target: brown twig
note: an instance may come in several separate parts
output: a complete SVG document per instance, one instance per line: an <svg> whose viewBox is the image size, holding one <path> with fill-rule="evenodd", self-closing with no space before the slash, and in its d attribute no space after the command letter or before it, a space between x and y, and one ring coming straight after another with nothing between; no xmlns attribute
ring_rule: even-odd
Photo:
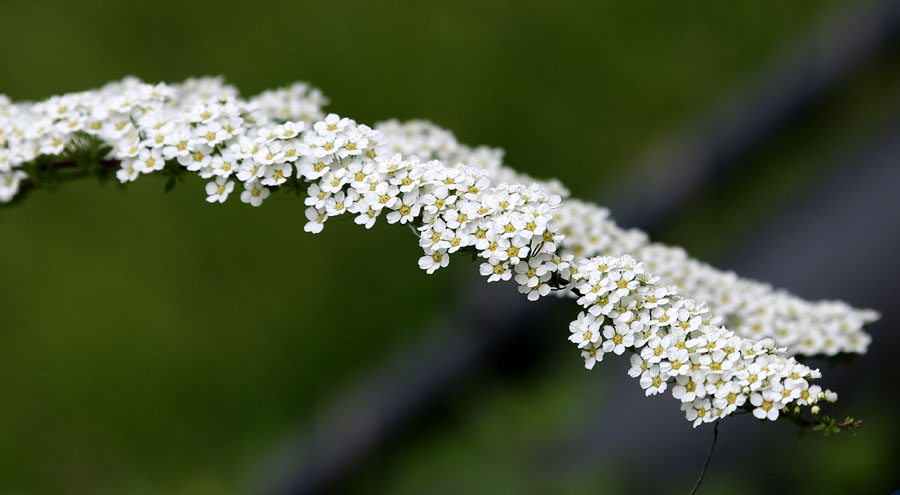
<svg viewBox="0 0 900 495"><path fill-rule="evenodd" d="M79 167L80 164L74 160L66 160L64 161L54 162L42 164L41 167L47 169L66 169ZM15 199L20 199L24 194L39 187L39 185L29 178L21 183ZM60 179L65 180L76 179L86 177L93 175L96 171L83 169L63 175ZM99 162L102 168L107 169L120 167L121 162L117 160L104 160Z"/></svg>
<svg viewBox="0 0 900 495"><path fill-rule="evenodd" d="M695 495L701 484L703 480L710 462L713 451L717 441L719 421L715 421L713 439L707 456L703 467L699 477L696 483L690 493L690 495Z"/></svg>
<svg viewBox="0 0 900 495"><path fill-rule="evenodd" d="M845 430L853 429L855 430L861 428L862 420L853 420L852 418L848 418L846 421L839 423L835 424L834 426L840 429Z"/></svg>

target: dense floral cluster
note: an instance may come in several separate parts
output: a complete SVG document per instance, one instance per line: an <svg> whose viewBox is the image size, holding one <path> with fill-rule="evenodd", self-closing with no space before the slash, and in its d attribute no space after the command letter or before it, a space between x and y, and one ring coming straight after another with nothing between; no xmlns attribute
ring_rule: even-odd
<svg viewBox="0 0 900 495"><path fill-rule="evenodd" d="M859 327L872 317L835 303L806 303L691 260L676 249L647 244L644 235L615 228L602 209L560 197L568 194L558 182L537 182L502 165L502 152L488 148L469 148L458 144L451 134L421 121L407 124L388 122L374 129L334 114L322 115L322 94L304 85L268 92L246 101L217 79L196 79L177 85L147 85L131 79L94 91L54 97L42 102L16 104L0 99L0 200L9 201L28 177L21 166L38 158L64 156L85 135L111 146L106 158L120 163L116 176L124 183L174 165L204 177L208 202L225 202L240 182L240 200L258 207L275 188L287 185L306 188L306 232L319 233L328 219L349 213L356 223L370 229L381 216L388 224L405 224L414 230L423 252L418 265L429 273L447 266L452 254L465 250L480 259L480 272L489 282L513 279L531 301L555 292L573 295L584 310L570 326L572 341L578 345L589 369L607 353L633 352L631 373L650 396L670 389L694 425L719 419L742 408L762 419L775 420L784 407L812 406L825 394L810 382L820 374L785 355L783 344L803 348L778 332L784 327L791 338L803 332L817 334L824 342L806 349L811 352L863 351L867 341L824 343L840 335L861 339ZM726 330L705 304L696 301L695 294L709 296L739 328L751 327L755 336L776 337L757 339ZM645 263L665 274L663 280L644 271ZM749 304L742 287L761 300ZM817 321L805 315L820 308ZM672 282L684 287L685 296L680 295ZM845 322L834 331L828 325ZM811 331L803 325L819 324Z"/></svg>
<svg viewBox="0 0 900 495"><path fill-rule="evenodd" d="M305 143L297 137L307 123L322 117L321 106L326 102L319 92L302 84L264 93L246 102L238 98L236 89L215 78L191 79L180 85L148 85L134 79L108 84L99 90L55 96L37 103L13 103L0 96L0 201L10 201L18 191L20 182L28 177L19 167L41 156L60 156L82 136L91 136L113 147L109 158L122 161L117 176L121 182L133 182L139 175L162 170L168 161L173 161L206 179L214 179L207 187L208 201L223 202L233 189L233 177L244 183L243 201L259 205L268 192L265 186L275 186L284 182ZM287 111L298 120L281 126L273 124L275 117Z"/></svg>
<svg viewBox="0 0 900 495"><path fill-rule="evenodd" d="M728 416L749 401L754 415L761 419L775 420L786 405L810 406L818 401L821 387L809 384L819 373L782 354L771 339L753 340L740 337L720 326L719 318L712 315L704 304L679 296L674 288L659 284L659 278L646 273L642 265L629 256L615 257L602 256L585 260L573 276L575 289L580 296L577 302L586 309L570 326L570 339L581 348L586 365L589 369L607 353L621 354L632 349L630 376L637 378L648 397L671 389L672 396L680 400L688 418L696 425Z"/></svg>
<svg viewBox="0 0 900 495"><path fill-rule="evenodd" d="M575 199L563 199L559 207L554 209L553 217L564 237L560 244L561 252L574 255L576 259L600 255L617 255L626 253L643 262L666 283L678 287L681 293L696 300L706 301L713 312L723 317L729 328L741 336L757 339L770 337L780 346L787 347L790 353L810 356L822 354L831 356L840 353L865 353L871 338L862 328L879 317L874 311L855 309L840 301L807 301L763 283L738 277L732 272L723 271L689 257L683 249L650 242L646 234L634 229L626 230L616 225L605 208ZM441 160L446 163L462 162L488 170L493 177L501 177L503 181L529 184L537 181L503 166L503 150L485 147L472 148L458 143L452 133L423 121L402 122L390 121L375 126L390 142L393 149L408 155ZM566 198L568 192L557 182L541 183L544 188Z"/></svg>

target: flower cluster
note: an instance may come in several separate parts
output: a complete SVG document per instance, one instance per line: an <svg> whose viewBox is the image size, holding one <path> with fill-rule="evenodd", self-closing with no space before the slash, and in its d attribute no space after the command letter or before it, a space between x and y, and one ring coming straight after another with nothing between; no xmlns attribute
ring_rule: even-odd
<svg viewBox="0 0 900 495"><path fill-rule="evenodd" d="M308 190L305 231L319 233L329 218L345 214L355 215L355 223L371 228L383 214L388 224L409 224L416 232L423 252L418 265L429 274L448 265L452 254L462 251L473 251L483 260L479 270L490 281L516 279L522 292L533 300L552 291L548 283L553 273L569 265L555 254L559 237L550 212L559 204L559 196L547 193L541 186L505 183L494 184L487 170L458 163L450 166L436 160L422 161L417 157L394 153L389 156L378 132L348 119L331 114L303 135L310 145L302 154L299 176L310 184Z"/></svg>
<svg viewBox="0 0 900 495"><path fill-rule="evenodd" d="M706 301L715 313L723 316L728 327L739 335L753 339L772 338L777 345L787 347L792 355L835 355L839 353L864 353L872 339L862 328L877 319L879 314L870 310L859 310L839 301L807 301L764 283L738 277L735 273L721 270L689 257L683 249L650 242L642 231L621 229L609 218L608 211L595 205L575 200L566 200L556 212L555 218L565 236L562 248L581 256L606 255L628 253L645 263L649 270L661 277L665 282L679 288L680 292L697 300Z"/></svg>
<svg viewBox="0 0 900 495"><path fill-rule="evenodd" d="M862 327L878 319L876 311L855 309L840 301L807 301L763 283L737 277L733 272L723 271L689 257L683 249L649 242L647 235L635 229L625 230L616 225L605 208L574 199L564 199L552 215L564 237L560 245L563 252L573 255L576 260L597 255L614 255L626 253L646 263L648 268L665 282L678 287L681 293L696 300L706 301L716 314L722 315L731 330L741 336L757 339L768 337L774 339L777 345L787 347L791 355L835 355L839 353L865 353L871 339ZM399 122L389 121L375 126L390 142L393 150L425 159L438 159L447 163L462 162L488 170L493 177L512 183L531 184L536 180L504 166L502 150L485 147L471 148L459 143L452 133L424 121ZM569 194L557 181L541 183L544 188L565 198Z"/></svg>
<svg viewBox="0 0 900 495"><path fill-rule="evenodd" d="M837 303L808 303L691 260L678 249L648 244L643 233L621 230L606 218L605 209L561 198L569 193L557 181L539 182L502 165L502 152L488 148L471 148L458 144L452 134L421 121L404 124L391 121L372 128L334 114L323 115L324 96L302 83L245 100L218 79L192 79L178 85L150 85L129 78L96 91L57 96L38 103L14 103L0 98L0 201L9 201L28 177L22 166L37 159L66 156L84 135L108 146L104 159L118 162L117 178L123 183L166 168L195 173L206 180L206 201L222 204L241 183L240 200L257 207L280 186L306 189L305 231L319 233L329 218L347 214L368 230L383 216L388 224L405 224L415 232L423 252L418 265L429 274L448 265L451 255L463 251L480 260L479 270L490 282L513 279L531 301L554 292L573 296L584 309L569 329L589 369L607 353L633 352L631 373L650 396L671 389L694 425L722 418L742 408L762 419L775 420L784 407L813 406L822 390L810 382L820 374L786 355L784 345L805 352L794 339L804 332L823 340L804 349L810 353L864 350L867 343L859 328L874 316ZM708 297L741 332L728 331L697 296ZM662 279L644 271L645 264L663 275Z"/></svg>
<svg viewBox="0 0 900 495"><path fill-rule="evenodd" d="M470 166L486 170L492 179L498 183L508 183L529 185L538 184L547 192L565 198L569 196L569 191L556 179L541 181L504 165L503 161L504 153L502 149L485 146L471 147L459 143L452 133L426 121L416 120L401 123L395 119L375 124L376 129L381 132L392 151L408 156L416 156L423 160L438 160L446 164L464 163Z"/></svg>
<svg viewBox="0 0 900 495"><path fill-rule="evenodd" d="M278 186L292 176L292 165L308 144L298 138L305 125L322 116L321 105L326 102L318 91L301 84L262 94L248 101L239 100L236 90L216 78L190 79L179 85L151 85L129 78L97 90L52 97L42 102L16 104L0 98L0 201L10 202L27 176L19 167L42 156L60 156L70 149L80 136L95 138L111 147L108 158L122 163L115 176L122 182L134 181L139 175L160 171L171 162L212 181L206 187L208 202L223 202L234 189L233 177L243 183L242 201L258 206L269 193L267 186ZM305 119L278 124L275 119L286 113Z"/></svg>
<svg viewBox="0 0 900 495"><path fill-rule="evenodd" d="M654 395L670 390L695 426L728 416L749 403L755 416L761 419L776 420L781 410L789 406L812 406L819 400L820 386L810 384L820 373L784 355L771 339L754 340L741 337L725 329L705 305L677 294L676 289L659 284L659 278L646 273L643 265L629 256L613 257L604 256L586 259L578 265L572 278L575 292L579 295L578 302L585 309L570 326L570 340L580 347L587 367L591 368L608 353L621 354L627 350L632 352L629 375L638 379L647 396Z"/></svg>

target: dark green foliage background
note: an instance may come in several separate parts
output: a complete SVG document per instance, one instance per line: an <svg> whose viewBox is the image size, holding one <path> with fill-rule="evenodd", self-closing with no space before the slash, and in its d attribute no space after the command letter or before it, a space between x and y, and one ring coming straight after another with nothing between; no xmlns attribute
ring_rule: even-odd
<svg viewBox="0 0 900 495"><path fill-rule="evenodd" d="M278 194L257 210L234 200L220 207L205 204L201 181L188 181L164 195L163 180L150 177L124 188L85 181L38 193L0 215L0 491L59 493L225 493L242 490L265 455L338 390L414 338L453 304L457 282L471 278L473 267L464 261L428 278L416 267L417 247L405 230L381 226L365 233L350 222L333 222L316 238L302 232L302 204L292 197ZM611 187L645 146L687 124L827 11L837 1L569 2L462 1L446 2L289 2L225 0L214 2L0 0L0 91L15 99L37 99L61 92L86 89L132 74L149 81L178 81L192 75L221 74L247 94L298 80L310 81L332 99L331 110L367 123L389 118L427 118L454 131L462 142L505 147L509 164L536 176L557 176L580 197ZM511 460L517 451L553 434L579 408L578 383L602 377L602 368L588 375L564 340L565 328L547 328L560 334L558 363L526 386L485 383L460 401L455 431L428 436L361 475L360 491L429 491L437 485L487 493L537 487L526 469ZM717 234L708 227L729 211L741 212L744 224L760 217L816 169L822 136L845 136L847 126L865 129L887 100L896 109L897 91L879 74L836 103L817 126L759 160L765 167L798 162L798 168L760 198L752 185L698 201L693 214L673 226L667 238L709 254L736 234L733 222ZM564 488L596 493L597 483L615 483L614 465L567 477ZM721 473L710 482L726 488L747 473ZM846 448L877 453L877 440L856 440Z"/></svg>

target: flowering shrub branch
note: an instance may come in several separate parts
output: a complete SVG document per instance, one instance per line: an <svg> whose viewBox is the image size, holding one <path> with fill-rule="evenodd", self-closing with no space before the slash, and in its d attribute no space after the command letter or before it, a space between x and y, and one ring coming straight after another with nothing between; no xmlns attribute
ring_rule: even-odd
<svg viewBox="0 0 900 495"><path fill-rule="evenodd" d="M112 176L126 184L145 174L168 175L167 191L189 171L206 180L206 201L224 203L240 184L240 201L258 207L276 189L305 193L305 231L318 234L330 218L348 214L368 230L382 217L389 224L409 225L424 252L417 264L429 274L448 265L451 254L465 253L480 261L478 270L490 282L513 279L530 301L552 294L575 299L582 310L570 325L570 337L590 370L608 354L631 353L630 376L636 378L647 396L669 391L694 426L745 412L765 421L787 418L802 427L830 431L859 427L851 420L839 423L820 413L819 401L836 401L836 395L814 383L821 373L798 362L792 355L863 353L871 339L861 328L878 317L873 311L854 309L841 302L810 302L693 260L678 248L649 243L644 233L617 228L603 208L565 197L569 194L557 181L541 182L504 167L500 150L461 146L449 132L419 121L403 124L391 121L372 128L321 110L326 101L318 91L300 83L244 100L218 79L192 79L176 85L151 85L130 78L94 91L57 96L38 103L13 103L0 96L0 201L8 202L27 190L89 175Z"/></svg>

